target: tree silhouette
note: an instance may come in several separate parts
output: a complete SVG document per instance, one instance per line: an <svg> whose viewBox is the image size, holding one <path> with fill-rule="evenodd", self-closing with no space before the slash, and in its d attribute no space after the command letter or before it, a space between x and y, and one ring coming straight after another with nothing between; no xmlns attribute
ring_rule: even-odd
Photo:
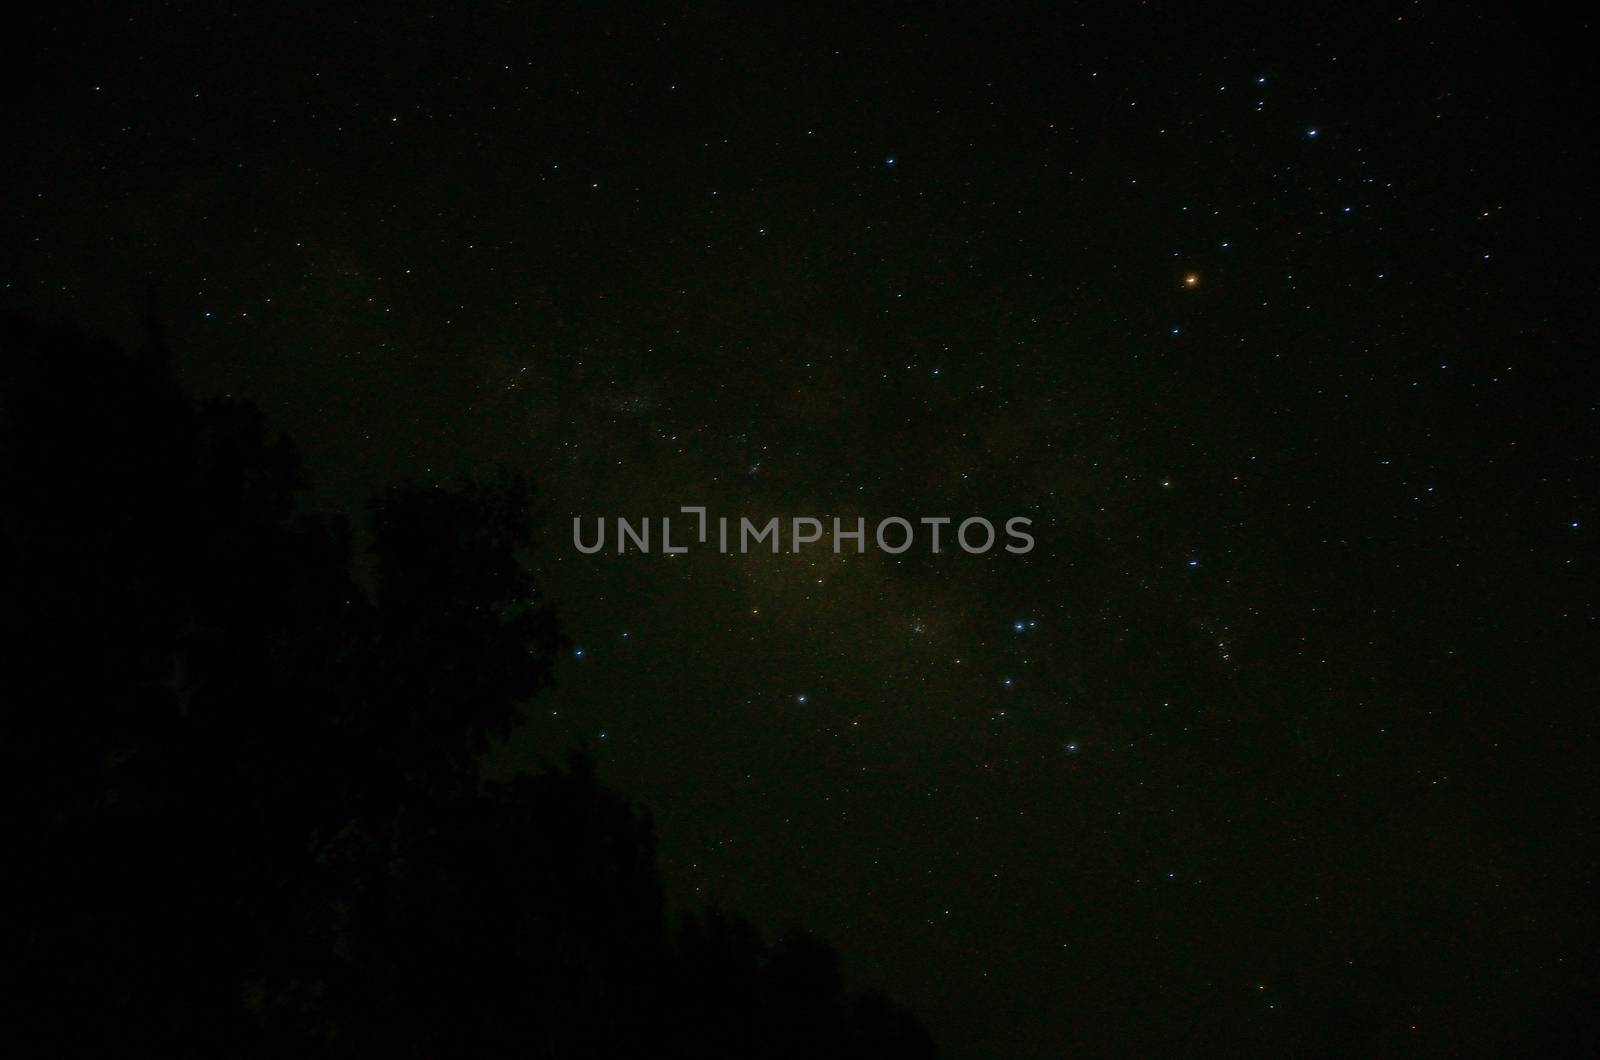
<svg viewBox="0 0 1600 1060"><path fill-rule="evenodd" d="M845 992L830 948L801 935L767 946L738 918L710 911L670 928L648 819L601 786L584 759L498 783L479 777L479 756L516 724L521 706L547 683L561 637L521 555L534 536L528 484L518 478L388 490L374 507L365 551L346 522L298 513L299 461L243 402L189 403L154 353L131 354L64 329L12 320L0 332L0 837L8 870L0 876L0 1038L10 1056L398 1057L930 1057L927 1036L884 1000Z"/></svg>

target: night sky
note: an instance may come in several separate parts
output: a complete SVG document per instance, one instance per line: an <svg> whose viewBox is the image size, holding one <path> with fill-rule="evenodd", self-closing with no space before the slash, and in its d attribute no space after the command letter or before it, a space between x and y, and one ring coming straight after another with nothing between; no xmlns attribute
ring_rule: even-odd
<svg viewBox="0 0 1600 1060"><path fill-rule="evenodd" d="M770 930L801 923L840 946L853 980L886 988L957 1058L1182 1053L1201 1041L1351 1055L1571 1050L1593 1012L1597 440L1592 213L1580 71L1593 47L1589 26L1452 3L1328 5L1326 14L1133 3L1041 15L939 4L821 9L692 4L575 16L508 5L227 9L202 3L40 14L13 39L9 148L0 181L0 307L142 345L158 335L191 393L249 398L299 446L314 478L311 506L352 512L384 484L517 468L535 479L547 520L535 561L570 643L549 690L491 768L504 772L587 746L603 779L653 811L673 900L728 905ZM1038 545L1029 555L962 553L579 555L571 518L673 516L682 504L733 517L1028 516Z"/></svg>

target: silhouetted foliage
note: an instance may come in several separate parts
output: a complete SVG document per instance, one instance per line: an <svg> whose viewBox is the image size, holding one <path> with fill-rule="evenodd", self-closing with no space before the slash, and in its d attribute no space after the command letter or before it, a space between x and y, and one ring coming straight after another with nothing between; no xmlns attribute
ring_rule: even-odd
<svg viewBox="0 0 1600 1060"><path fill-rule="evenodd" d="M768 948L743 921L712 911L670 930L648 820L599 785L585 761L497 783L479 778L478 756L516 723L520 706L548 682L560 635L521 558L533 535L527 485L519 479L390 490L372 512L369 562L359 563L350 526L295 513L303 477L292 450L268 438L253 408L233 401L192 406L153 354L131 355L73 333L12 321L0 337L0 652L0 826L7 869L0 877L0 1038L6 1055L393 1057L929 1057L926 1035L882 999L847 994L830 949L801 935Z"/></svg>

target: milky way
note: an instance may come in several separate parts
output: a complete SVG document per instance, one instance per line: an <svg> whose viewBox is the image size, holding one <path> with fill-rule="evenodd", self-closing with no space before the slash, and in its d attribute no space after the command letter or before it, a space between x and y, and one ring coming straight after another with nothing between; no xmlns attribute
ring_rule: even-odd
<svg viewBox="0 0 1600 1060"><path fill-rule="evenodd" d="M952 1057L1196 1053L1503 1053L1535 1032L1563 1042L1587 962L1593 715L1595 432L1588 216L1569 29L1451 5L1403 4L1261 21L1140 4L1035 22L988 11L776 16L720 8L627 18L320 7L293 17L187 7L99 25L41 13L4 185L3 306L140 342L156 327L191 390L249 397L304 450L319 506L350 509L384 482L520 467L538 481L548 530L533 556L573 645L498 770L590 747L603 778L653 809L674 900L725 903L771 928L800 923L841 944L853 979L883 986L923 1017ZM805 548L584 555L571 546L571 519L658 519L688 506L765 519L1029 518L1030 552Z"/></svg>

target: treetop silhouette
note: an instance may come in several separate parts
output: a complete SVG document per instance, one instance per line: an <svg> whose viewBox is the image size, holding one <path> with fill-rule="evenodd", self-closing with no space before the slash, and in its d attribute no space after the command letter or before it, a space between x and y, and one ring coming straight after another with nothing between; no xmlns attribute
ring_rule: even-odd
<svg viewBox="0 0 1600 1060"><path fill-rule="evenodd" d="M883 999L849 994L827 946L800 934L768 946L740 919L712 910L670 927L648 818L602 787L583 758L500 782L482 779L478 759L517 724L523 704L548 684L561 635L524 562L534 531L529 483L514 474L447 487L397 486L378 497L365 530L296 507L306 477L292 448L269 436L254 408L239 401L189 402L155 353L131 353L67 330L10 320L0 330L0 835L10 869L0 876L0 1017L10 1056L667 1057L931 1057L927 1036Z"/></svg>

